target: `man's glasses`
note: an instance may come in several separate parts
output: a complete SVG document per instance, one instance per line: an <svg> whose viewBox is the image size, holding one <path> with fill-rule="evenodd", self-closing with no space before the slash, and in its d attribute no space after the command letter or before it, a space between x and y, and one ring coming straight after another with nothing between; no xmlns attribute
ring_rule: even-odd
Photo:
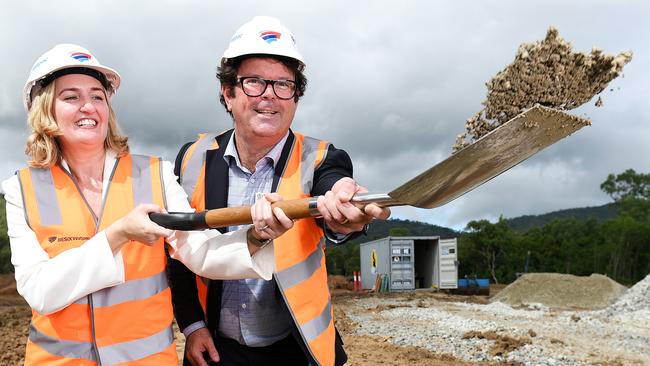
<svg viewBox="0 0 650 366"><path fill-rule="evenodd" d="M268 85L270 84L275 94L279 99L286 100L293 98L296 90L296 82L289 80L270 80L257 77L240 77L236 80L241 84L242 89L247 96L254 97L262 96L266 90Z"/></svg>

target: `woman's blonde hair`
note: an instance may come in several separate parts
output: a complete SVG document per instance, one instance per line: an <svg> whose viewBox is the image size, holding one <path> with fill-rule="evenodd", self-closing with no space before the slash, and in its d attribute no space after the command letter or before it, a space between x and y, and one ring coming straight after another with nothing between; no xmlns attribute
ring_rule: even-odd
<svg viewBox="0 0 650 366"><path fill-rule="evenodd" d="M27 140L25 152L31 159L27 162L31 167L44 168L49 168L61 161L62 153L57 137L62 135L55 119L54 109L55 93L55 82L51 82L37 95L33 99L28 115L28 126L30 127L31 133ZM109 111L107 136L104 145L104 149L116 152L118 156L122 156L128 153L129 149L127 141L128 137L122 135L117 124L117 120L109 99L106 99Z"/></svg>

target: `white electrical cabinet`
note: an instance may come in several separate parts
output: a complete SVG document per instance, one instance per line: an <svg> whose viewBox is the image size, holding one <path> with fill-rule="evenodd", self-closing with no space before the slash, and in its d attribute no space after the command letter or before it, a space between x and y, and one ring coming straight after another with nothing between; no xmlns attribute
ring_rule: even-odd
<svg viewBox="0 0 650 366"><path fill-rule="evenodd" d="M457 288L458 267L457 254L457 238L445 239L435 236L422 236L420 237L388 237L360 244L361 277L363 289L372 289L375 285L377 275L388 275L389 291L396 291L413 290L417 288L426 288L453 289Z"/></svg>

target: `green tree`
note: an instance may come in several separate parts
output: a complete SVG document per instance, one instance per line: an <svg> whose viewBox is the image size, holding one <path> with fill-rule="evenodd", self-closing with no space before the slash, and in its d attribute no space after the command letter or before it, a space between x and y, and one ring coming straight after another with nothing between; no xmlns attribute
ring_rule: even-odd
<svg viewBox="0 0 650 366"><path fill-rule="evenodd" d="M633 169L629 169L618 175L609 174L606 180L601 184L600 188L611 197L620 207L621 215L627 215L637 220L646 222L650 221L650 174L636 173Z"/></svg>
<svg viewBox="0 0 650 366"><path fill-rule="evenodd" d="M344 275L348 276L352 276L354 271L360 271L360 246L355 243L350 243L345 245L343 249L344 259Z"/></svg>
<svg viewBox="0 0 650 366"><path fill-rule="evenodd" d="M603 249L609 253L606 269L611 276L619 282L628 283L633 283L644 277L650 270L650 209L650 174L636 173L633 169L629 169L618 175L610 174L601 185L601 190L610 195L620 208L620 216L604 225L603 230L605 241Z"/></svg>
<svg viewBox="0 0 650 366"><path fill-rule="evenodd" d="M389 236L398 237L409 236L410 234L409 230L407 228L401 227L394 227L389 230Z"/></svg>
<svg viewBox="0 0 650 366"><path fill-rule="evenodd" d="M650 271L650 224L636 220L630 216L622 216L603 225L603 232L605 240L604 250L608 253L608 260L605 267L607 273L614 279L622 283L633 283L645 277Z"/></svg>
<svg viewBox="0 0 650 366"><path fill-rule="evenodd" d="M632 169L628 169L619 175L609 174L606 180L600 186L601 190L608 194L617 202L626 198L644 199L646 200L650 199L650 174L637 173Z"/></svg>
<svg viewBox="0 0 650 366"><path fill-rule="evenodd" d="M359 245L355 242L352 241L343 245L326 247L326 267L329 274L336 275L352 276L353 272L360 271L360 264L359 260L360 256L360 250Z"/></svg>
<svg viewBox="0 0 650 366"><path fill-rule="evenodd" d="M333 275L338 275L343 274L345 258L341 248L332 246L326 248L326 266L328 274Z"/></svg>
<svg viewBox="0 0 650 366"><path fill-rule="evenodd" d="M486 275L490 277L494 283L498 283L508 277L512 269L508 265L513 259L512 255L515 244L515 234L508 226L506 221L501 217L497 223L493 224L486 220L470 221L465 228L465 233L462 238L459 252L464 251L468 252L461 257L461 264L466 272L469 271L481 275Z"/></svg>
<svg viewBox="0 0 650 366"><path fill-rule="evenodd" d="M6 204L4 196L0 196L0 273L7 273L13 271L13 267L11 263L11 255L9 242L7 230L6 211Z"/></svg>
<svg viewBox="0 0 650 366"><path fill-rule="evenodd" d="M599 225L596 220L580 221L573 219L565 219L563 220L555 220L541 228L531 229L524 234L524 241L531 252L530 271L568 273L579 275L588 275L595 272L600 272L594 261L594 246L599 243L600 231Z"/></svg>

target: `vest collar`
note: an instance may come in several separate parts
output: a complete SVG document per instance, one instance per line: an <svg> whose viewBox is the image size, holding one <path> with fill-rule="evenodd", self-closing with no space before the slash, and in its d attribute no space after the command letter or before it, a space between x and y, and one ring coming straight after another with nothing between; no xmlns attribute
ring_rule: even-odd
<svg viewBox="0 0 650 366"><path fill-rule="evenodd" d="M105 200L109 182L117 160L117 155L114 151L110 149L106 151L103 171L102 192L102 202ZM70 168L66 161L62 158L60 162L61 168L65 171L71 176L72 176Z"/></svg>

